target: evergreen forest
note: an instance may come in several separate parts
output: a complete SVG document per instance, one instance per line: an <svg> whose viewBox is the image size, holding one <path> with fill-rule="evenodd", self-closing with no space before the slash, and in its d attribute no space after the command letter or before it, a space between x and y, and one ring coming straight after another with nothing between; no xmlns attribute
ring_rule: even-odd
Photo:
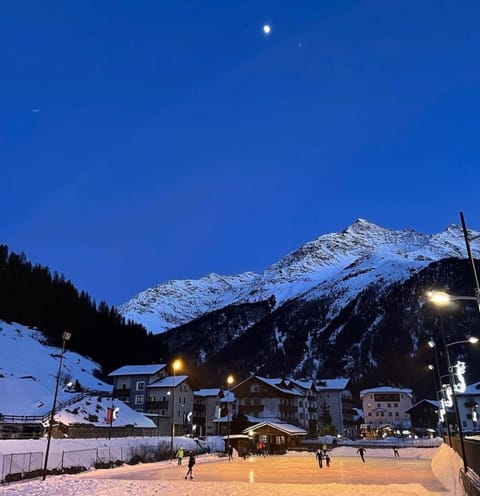
<svg viewBox="0 0 480 496"><path fill-rule="evenodd" d="M30 263L24 254L11 253L6 245L0 245L0 319L36 328L43 332L49 345L61 346L63 332L68 331L72 336L68 344L68 349L90 358L102 366L102 379L107 381L106 374L123 365L158 363L166 363L166 349L155 336L150 333L141 325L125 319L114 307L110 307L103 300L97 304L85 291L80 292L64 276L57 273L52 274L47 267Z"/></svg>

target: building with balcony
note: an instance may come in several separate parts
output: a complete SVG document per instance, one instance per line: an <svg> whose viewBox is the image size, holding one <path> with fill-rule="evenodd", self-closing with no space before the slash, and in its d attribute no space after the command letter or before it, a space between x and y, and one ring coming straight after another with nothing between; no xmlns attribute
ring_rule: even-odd
<svg viewBox="0 0 480 496"><path fill-rule="evenodd" d="M172 414L174 418L174 431L178 436L192 434L193 422L193 391L188 382L188 376L184 375L178 375L176 376L167 376L147 386L147 398L144 413L155 421L158 427L159 435L167 435L171 432L172 420Z"/></svg>
<svg viewBox="0 0 480 496"><path fill-rule="evenodd" d="M222 416L222 400L225 396L224 392L219 388L207 388L194 391L193 396L193 423L192 430L195 436L203 436L220 435L218 419Z"/></svg>
<svg viewBox="0 0 480 496"><path fill-rule="evenodd" d="M128 365L120 367L109 374L113 381L113 396L123 402L136 411L141 412L145 412L146 396L146 387L150 384L168 375L166 364L151 364L149 365Z"/></svg>
<svg viewBox="0 0 480 496"><path fill-rule="evenodd" d="M362 390L360 393L360 399L362 403L365 424L362 427L362 433L367 436L377 436L377 431L381 428L390 427L393 429L407 429L411 427L411 420L408 411L413 405L414 397L412 389L383 386L375 388Z"/></svg>
<svg viewBox="0 0 480 496"><path fill-rule="evenodd" d="M300 413L304 413L304 409L302 401L304 397L302 390L292 381L279 378L274 379L257 376L251 376L231 389L234 394L236 399L236 407L238 415L245 415L252 424L266 420L289 423L294 425L303 426L304 419L300 420Z"/></svg>
<svg viewBox="0 0 480 496"><path fill-rule="evenodd" d="M350 380L345 378L318 380L315 386L316 394L316 407L319 412L326 406L331 417L332 424L340 435L351 438L355 438L358 428L358 416L350 389Z"/></svg>

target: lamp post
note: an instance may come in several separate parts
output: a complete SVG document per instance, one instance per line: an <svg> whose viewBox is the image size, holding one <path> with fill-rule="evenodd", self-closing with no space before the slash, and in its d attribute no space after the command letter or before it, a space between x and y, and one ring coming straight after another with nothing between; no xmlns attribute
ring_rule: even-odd
<svg viewBox="0 0 480 496"><path fill-rule="evenodd" d="M230 449L230 387L234 380L233 376L229 375L227 378L227 389L228 393L227 398L227 449Z"/></svg>
<svg viewBox="0 0 480 496"><path fill-rule="evenodd" d="M445 331L443 325L441 327L442 341L445 351L452 395L455 411L462 456L464 472L468 472L468 467L464 442L463 429L458 406L458 401L456 393L456 385L450 357L449 348L457 344L470 343L475 344L480 340L476 337L470 337L464 340L460 340L448 343L446 341ZM439 291L432 291L427 294L428 299L437 306L445 306L456 300L475 301L480 308L480 295L477 291L477 296L463 296L449 295L448 293Z"/></svg>
<svg viewBox="0 0 480 496"><path fill-rule="evenodd" d="M466 340L462 341L458 341L447 344L445 341L445 337L443 333L444 344L446 352L447 364L449 374L450 378L450 384L452 391L452 395L456 414L456 418L461 448L462 457L464 469L465 474L468 471L468 467L465 449L463 432L463 428L460 416L457 397L456 392L456 386L451 363L449 351L449 347L456 344L479 341L477 337L475 341Z"/></svg>
<svg viewBox="0 0 480 496"><path fill-rule="evenodd" d="M429 347L433 350L435 361L435 366L429 364L429 369L433 371L435 387L437 395L437 399L443 408L444 404L444 392L442 389L442 376L440 375L440 371L438 355L436 344L434 340L430 339L428 342ZM450 448L452 444L451 437L450 426L448 420L448 416L445 408L445 420L447 431L449 443ZM438 387L437 389L434 370L436 369L438 381ZM442 427L442 437L444 433L443 426L443 419L441 423ZM440 402L439 392L441 395L441 400Z"/></svg>
<svg viewBox="0 0 480 496"><path fill-rule="evenodd" d="M171 440L170 447L171 459L174 460L174 447L175 425L175 386L176 370L181 368L181 361L178 359L173 362L172 366L173 370L172 395L171 430Z"/></svg>
<svg viewBox="0 0 480 496"><path fill-rule="evenodd" d="M48 461L49 453L53 426L56 407L57 398L59 385L61 374L63 359L65 351L66 342L70 340L72 334L68 332L64 332L62 335L62 350L60 356L58 371L57 373L55 387L53 402L49 420L48 432L47 437L47 442L45 454L44 465L43 469L42 480L46 480Z"/></svg>

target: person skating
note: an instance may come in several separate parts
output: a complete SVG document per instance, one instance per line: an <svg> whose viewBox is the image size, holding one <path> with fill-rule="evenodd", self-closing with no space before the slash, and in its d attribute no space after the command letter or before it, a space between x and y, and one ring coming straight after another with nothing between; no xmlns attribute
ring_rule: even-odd
<svg viewBox="0 0 480 496"><path fill-rule="evenodd" d="M325 458L327 468L328 467L330 467L330 464L331 460L328 454L326 454L324 458Z"/></svg>
<svg viewBox="0 0 480 496"><path fill-rule="evenodd" d="M318 462L319 468L322 468L323 464L323 454L321 450L319 449L317 449L316 455L316 459Z"/></svg>
<svg viewBox="0 0 480 496"><path fill-rule="evenodd" d="M393 447L393 449L394 457L397 458L399 458L399 452L395 444Z"/></svg>
<svg viewBox="0 0 480 496"><path fill-rule="evenodd" d="M357 449L357 453L359 454L361 458L363 463L365 463L365 459L364 456L366 449L362 447L360 447Z"/></svg>
<svg viewBox="0 0 480 496"><path fill-rule="evenodd" d="M183 458L184 456L184 452L183 447L180 447L177 451L176 455L178 466L182 465Z"/></svg>
<svg viewBox="0 0 480 496"><path fill-rule="evenodd" d="M187 473L185 475L185 479L187 479L189 475L190 477L191 481L193 478L193 466L194 466L196 462L195 457L193 450L190 450L189 452L188 469Z"/></svg>

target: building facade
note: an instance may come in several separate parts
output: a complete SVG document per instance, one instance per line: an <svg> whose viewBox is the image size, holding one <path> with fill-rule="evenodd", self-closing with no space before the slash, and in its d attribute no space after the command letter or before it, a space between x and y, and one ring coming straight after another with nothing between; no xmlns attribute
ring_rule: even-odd
<svg viewBox="0 0 480 496"><path fill-rule="evenodd" d="M363 435L369 435L376 436L379 429L385 427L390 427L394 429L407 429L411 427L411 420L408 411L413 406L414 395L411 389L384 386L375 388L362 390L360 394L364 416L365 423L362 427Z"/></svg>

